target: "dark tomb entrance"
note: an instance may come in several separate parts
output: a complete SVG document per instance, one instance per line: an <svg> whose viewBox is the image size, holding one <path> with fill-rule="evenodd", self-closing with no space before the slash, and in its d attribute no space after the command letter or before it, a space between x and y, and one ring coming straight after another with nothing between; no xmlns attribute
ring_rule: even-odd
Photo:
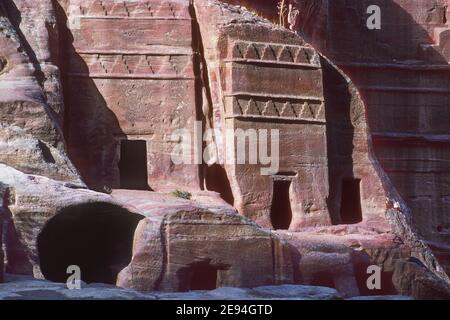
<svg viewBox="0 0 450 320"><path fill-rule="evenodd" d="M148 183L147 158L147 146L145 140L122 140L120 148L120 160L119 164L120 178L120 186L122 189L141 190L150 190Z"/></svg>
<svg viewBox="0 0 450 320"><path fill-rule="evenodd" d="M219 271L227 270L229 268L225 266L219 266L211 265L210 261L201 261L199 262L195 262L183 268L178 271L179 285L178 291L183 292L198 290L213 290L218 287Z"/></svg>
<svg viewBox="0 0 450 320"><path fill-rule="evenodd" d="M274 183L272 203L271 211L270 216L272 225L275 230L285 230L289 229L292 219L292 213L289 193L291 181L279 180L275 180Z"/></svg>
<svg viewBox="0 0 450 320"><path fill-rule="evenodd" d="M215 267L205 263L195 264L197 265L192 266L191 273L190 286L190 290L212 290L217 288L217 283L218 269Z"/></svg>
<svg viewBox="0 0 450 320"><path fill-rule="evenodd" d="M344 179L342 182L341 205L340 213L341 219L341 223L346 224L351 224L358 223L362 221L362 214L360 192L360 179Z"/></svg>

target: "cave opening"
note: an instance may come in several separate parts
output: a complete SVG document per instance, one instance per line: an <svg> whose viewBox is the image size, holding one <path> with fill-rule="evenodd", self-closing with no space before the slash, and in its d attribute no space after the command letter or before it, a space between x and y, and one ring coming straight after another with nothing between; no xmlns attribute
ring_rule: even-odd
<svg viewBox="0 0 450 320"><path fill-rule="evenodd" d="M363 221L361 204L360 187L361 179L345 179L342 181L341 202L340 215L341 219L341 223L346 224L354 224Z"/></svg>
<svg viewBox="0 0 450 320"><path fill-rule="evenodd" d="M272 225L275 230L288 230L292 221L292 212L290 200L290 191L291 181L281 180L275 180L273 187L273 194L271 210L270 216Z"/></svg>
<svg viewBox="0 0 450 320"><path fill-rule="evenodd" d="M147 144L145 140L122 140L120 144L120 160L119 164L120 180L120 186L122 189L139 190L150 190L148 182L147 155Z"/></svg>
<svg viewBox="0 0 450 320"><path fill-rule="evenodd" d="M138 223L144 217L109 203L97 202L70 206L63 209L45 225L37 240L38 251L41 271L46 279L55 282L66 282L68 277L67 268L74 265L79 267L81 271L81 280L87 283L102 283L115 284L118 273L130 263L132 255L132 248L134 233Z"/></svg>

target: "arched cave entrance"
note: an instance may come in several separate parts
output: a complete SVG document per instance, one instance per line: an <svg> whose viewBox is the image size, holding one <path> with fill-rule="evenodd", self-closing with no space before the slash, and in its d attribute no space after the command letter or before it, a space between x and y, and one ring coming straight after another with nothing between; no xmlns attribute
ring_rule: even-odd
<svg viewBox="0 0 450 320"><path fill-rule="evenodd" d="M114 284L118 273L129 264L132 254L132 245L135 230L139 221L145 217L132 213L125 209L109 203L98 202L96 203L87 203L66 207L48 222L39 235L37 243L41 270L46 279L56 282L66 282L69 276L66 272L69 265L78 265L81 270L81 279L88 283L96 282Z"/></svg>

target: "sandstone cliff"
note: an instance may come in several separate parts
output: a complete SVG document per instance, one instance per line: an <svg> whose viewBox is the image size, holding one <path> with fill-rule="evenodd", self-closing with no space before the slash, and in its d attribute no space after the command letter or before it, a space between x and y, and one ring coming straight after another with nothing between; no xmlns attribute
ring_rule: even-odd
<svg viewBox="0 0 450 320"><path fill-rule="evenodd" d="M421 298L448 298L450 280L422 237L446 243L445 166L431 164L417 148L430 148L445 161L445 118L426 121L420 117L416 126L403 123L403 103L419 93L418 102L444 104L446 95L437 84L448 68L446 30L438 28L420 34L418 57L410 53L415 44L406 41L390 46L397 38L374 38L364 55L346 37L364 38L359 27L345 34L327 34L329 25L350 28L355 22L349 15L342 19L342 1L297 1L299 15L295 30L288 30L241 7L214 0L95 1L91 0L32 1L12 0L0 4L0 217L6 271L64 282L68 265L77 262L86 282L104 282L141 290L182 291L226 286L247 287L291 283L331 286L347 297L368 294L406 294ZM264 176L262 164L225 162L226 156L238 157L238 149L227 141L226 131L253 129L279 133L279 169ZM223 161L215 164L174 164L170 153L179 141L173 140L172 131L186 128L191 134L199 122L203 131L214 128L215 148L207 152ZM375 264L383 268L383 289L373 293L366 290L367 267ZM424 6L432 5L435 10L417 19L427 26L444 24L444 2L428 1ZM430 171L419 175L415 161L411 172L400 170L411 159L403 160L404 152L417 155ZM425 70L433 90L420 81L398 89L390 80L418 81L414 74ZM423 203L425 189L441 201L426 210L413 204ZM274 8L261 2L252 8L274 20ZM378 112L375 107L396 104L398 108ZM421 13L422 6L406 6L403 10ZM432 32L439 33L435 44L425 41ZM435 217L431 223L420 216L427 212ZM363 4L359 2L349 11L358 13ZM392 56L403 59L401 63L386 62ZM360 68L379 71L359 74ZM426 184L419 184L420 177L426 177ZM202 153L203 144L193 152ZM256 2L244 1L248 7Z"/></svg>

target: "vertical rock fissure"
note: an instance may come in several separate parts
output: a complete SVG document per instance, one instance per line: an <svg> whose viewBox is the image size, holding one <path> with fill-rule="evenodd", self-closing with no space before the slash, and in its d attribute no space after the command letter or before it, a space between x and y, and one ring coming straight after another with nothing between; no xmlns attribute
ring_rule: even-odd
<svg viewBox="0 0 450 320"><path fill-rule="evenodd" d="M198 54L199 62L196 67L196 73L199 77L197 91L198 102L197 105L198 116L202 122L204 130L214 129L213 110L212 94L210 84L209 71L205 56L205 50L203 44L202 37L195 6L195 0L191 0L190 5L191 14L193 21L193 50ZM208 172L207 164L200 165L200 173L202 181L202 189L208 190L207 179ZM226 201L230 202L233 197L231 193L231 196L226 196ZM216 137L211 137L213 143L216 143Z"/></svg>

